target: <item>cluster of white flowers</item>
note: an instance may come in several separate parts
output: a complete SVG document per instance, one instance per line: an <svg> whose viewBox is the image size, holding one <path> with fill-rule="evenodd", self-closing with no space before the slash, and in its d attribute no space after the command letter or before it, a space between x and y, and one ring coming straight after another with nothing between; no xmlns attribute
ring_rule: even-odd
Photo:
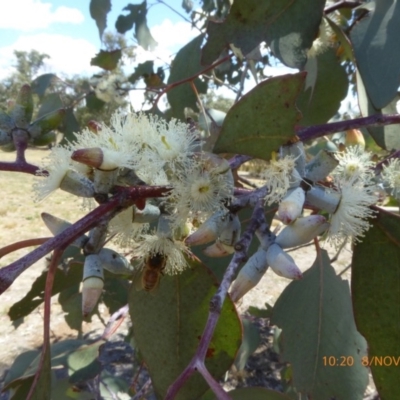
<svg viewBox="0 0 400 400"><path fill-rule="evenodd" d="M156 117L143 114L128 114L118 112L113 115L110 125L99 125L96 133L87 128L77 135L77 140L65 146L55 146L37 174L42 176L34 185L37 200L41 200L59 188L82 197L95 197L100 194L104 197L116 185L145 183L149 185L163 185L171 187L171 191L161 200L162 207L167 213L170 224L170 231L165 240L165 233L153 235L144 235L151 222L158 218L160 211L158 207L146 203L146 210L153 209L144 213L131 207L118 215L110 221L109 230L111 234L118 234L122 242L128 244L135 238L139 243L137 247L143 258L146 251L152 252L155 247L157 252L166 251L168 258L165 274L173 274L182 269L177 265L185 259L174 252L170 253L172 248L182 250L186 247L174 238L174 232L179 230L190 216L206 218L216 211L221 210L233 194L233 177L227 161L213 154L202 151L198 132L189 130L186 124L174 120L167 122Z"/></svg>

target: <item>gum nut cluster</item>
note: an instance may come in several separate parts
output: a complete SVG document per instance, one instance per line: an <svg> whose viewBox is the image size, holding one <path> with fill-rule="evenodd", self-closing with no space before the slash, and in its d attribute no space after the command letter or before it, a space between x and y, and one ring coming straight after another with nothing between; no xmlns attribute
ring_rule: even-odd
<svg viewBox="0 0 400 400"><path fill-rule="evenodd" d="M165 185L171 189L166 196L156 202L146 202L145 210L139 210L134 207L125 210L109 222L109 232L118 235L122 243L129 244L136 242L141 258L146 258L146 250L150 255L156 251L166 255L168 260L164 273L174 274L184 269L187 265L183 257L177 256L186 252L186 246L176 238L177 232L181 232L188 218L192 216L205 219L214 213L224 209L224 205L233 195L233 176L227 161L213 154L202 151L199 131L189 130L187 125L176 120L167 122L157 117L119 111L113 115L109 125L97 124L80 132L75 141L64 146L55 146L45 160L38 173L40 177L33 186L37 200L43 200L58 188L83 198L96 198L100 195L106 196L115 185ZM150 222L156 221L160 216L160 205L170 222L168 232L157 232L152 235L146 235Z"/></svg>

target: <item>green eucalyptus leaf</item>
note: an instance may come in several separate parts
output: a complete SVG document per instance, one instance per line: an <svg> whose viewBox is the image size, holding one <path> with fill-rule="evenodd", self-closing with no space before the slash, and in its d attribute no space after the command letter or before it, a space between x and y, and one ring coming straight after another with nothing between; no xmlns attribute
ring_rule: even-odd
<svg viewBox="0 0 400 400"><path fill-rule="evenodd" d="M68 143L68 142L72 142L76 140L76 135L80 130L80 126L78 121L75 116L72 108L67 108L66 110L66 114L64 118L62 126L58 129L65 135L60 143L60 145L64 145Z"/></svg>
<svg viewBox="0 0 400 400"><path fill-rule="evenodd" d="M355 318L358 328L368 342L368 356L363 361L370 363L371 370L377 390L381 399L395 399L399 392L398 383L400 378L399 357L400 326L399 319L400 289L399 285L400 267L400 216L380 210L375 219L370 220L373 225L366 234L362 241L355 246L352 261L352 294ZM386 365L378 363L386 357Z"/></svg>
<svg viewBox="0 0 400 400"><path fill-rule="evenodd" d="M89 92L86 96L85 98L86 102L86 107L91 111L98 111L102 110L106 103L97 97L95 93L93 92Z"/></svg>
<svg viewBox="0 0 400 400"><path fill-rule="evenodd" d="M309 59L305 67L307 74L305 89L300 95L296 103L303 116L300 124L305 126L325 123L333 117L338 112L342 100L346 97L348 90L348 81L347 74L337 58L333 49L328 49L314 57Z"/></svg>
<svg viewBox="0 0 400 400"><path fill-rule="evenodd" d="M32 93L38 94L39 98L43 98L47 89L54 83L58 80L58 78L55 74L51 73L47 73L39 76L32 81L31 84Z"/></svg>
<svg viewBox="0 0 400 400"><path fill-rule="evenodd" d="M59 94L55 93L50 93L44 97L41 103L36 119L37 120L41 118L50 113L52 113L64 107L63 103Z"/></svg>
<svg viewBox="0 0 400 400"><path fill-rule="evenodd" d="M355 325L348 282L338 277L330 263L326 250L319 250L313 266L303 274L303 279L299 281L294 281L289 284L275 303L271 323L282 329L280 346L282 350L281 355L282 361L291 363L293 375L293 385L297 391L316 399L325 399L334 398L350 400L361 399L368 383L368 372L361 362L367 351L367 343L357 330Z"/></svg>
<svg viewBox="0 0 400 400"><path fill-rule="evenodd" d="M82 276L80 273L80 279L79 283L68 287L61 291L58 298L58 301L62 308L65 314L64 317L66 322L71 329L74 329L80 332L82 328L83 317L82 312L82 295L80 292L80 282L82 280Z"/></svg>
<svg viewBox="0 0 400 400"><path fill-rule="evenodd" d="M169 85L190 77L195 75L200 72L203 68L200 63L200 47L204 39L204 35L199 35L180 49L175 58L172 65L168 82ZM167 97L172 109L172 117L183 119L185 106L197 110L197 102L198 100L195 92L194 92L190 82L185 82L168 91ZM207 83L195 77L192 82L195 86L198 93L207 93Z"/></svg>
<svg viewBox="0 0 400 400"><path fill-rule="evenodd" d="M163 398L168 388L175 380L194 356L206 323L209 311L209 303L216 290L217 284L215 279L206 267L197 260L189 260L190 267L180 274L173 276L166 275L161 277L159 286L156 292L147 293L143 290L139 291L133 287L130 293L129 304L134 333L135 343L139 349L150 374L154 389L158 397ZM206 356L206 366L212 376L218 379L227 371L233 362L241 341L241 324L234 305L228 297L223 304L222 311ZM208 386L200 374L195 373L180 390L175 400L184 400L197 398L207 390Z"/></svg>
<svg viewBox="0 0 400 400"><path fill-rule="evenodd" d="M400 2L386 1L383 0L369 3L373 6L373 10L367 14L359 21L354 26L350 33L351 41L353 45L357 66L365 86L368 96L371 100L374 108L381 109L388 105L396 95L400 81L399 71L400 69L400 41L397 39L400 35Z"/></svg>
<svg viewBox="0 0 400 400"><path fill-rule="evenodd" d="M117 20L115 26L118 32L119 33L124 34L134 26L135 26L135 36L140 46L142 46L145 50L149 50L151 51L155 49L157 43L152 36L149 28L147 24L147 4L146 0L145 0L140 4L128 4L123 10L129 13L125 15L120 15Z"/></svg>
<svg viewBox="0 0 400 400"><path fill-rule="evenodd" d="M141 78L145 75L149 75L153 73L154 73L154 61L145 61L144 63L140 63L135 69L133 73L129 76L128 81L132 83L136 83L137 80Z"/></svg>
<svg viewBox="0 0 400 400"><path fill-rule="evenodd" d="M271 78L259 84L249 92L237 103L231 108L226 116L219 136L213 151L217 153L239 153L266 160L270 160L272 151L276 151L291 138L295 135L295 127L299 122L301 115L295 105L296 100L302 88L305 77L305 73L297 73Z"/></svg>
<svg viewBox="0 0 400 400"><path fill-rule="evenodd" d="M235 0L228 16L223 23L210 20L207 27L208 40L202 51L202 65L212 64L219 56L221 52L231 44L240 49L243 55L248 54L263 41L267 42L276 56L284 63L290 67L301 68L307 60L307 51L318 34L318 30L322 17L325 1L321 0L312 1L306 0L269 0L262 2L255 0Z"/></svg>
<svg viewBox="0 0 400 400"><path fill-rule="evenodd" d="M11 320L15 321L28 315L38 306L44 302L44 293L47 275L47 271L44 271L33 283L28 293L19 301L13 304L9 310L8 314ZM75 264L71 266L67 274L58 268L56 271L52 291L52 295L54 295L73 286L78 285L82 279L82 266Z"/></svg>
<svg viewBox="0 0 400 400"><path fill-rule="evenodd" d="M400 124L393 124L391 125L373 127L369 126L367 130L370 134L378 146L389 151L400 149ZM360 110L363 116L393 114L397 114L396 103L398 99L397 95L387 106L380 110L375 108L365 88L363 81L358 70L356 74L357 78L357 88Z"/></svg>
<svg viewBox="0 0 400 400"><path fill-rule="evenodd" d="M261 341L260 333L258 327L249 320L247 319L242 319L243 329L243 338L242 343L239 349L234 363L238 371L244 370L244 369L249 357L253 354L258 347Z"/></svg>
<svg viewBox="0 0 400 400"><path fill-rule="evenodd" d="M122 53L121 49L115 49L117 50L108 51L100 50L100 51L96 56L91 59L90 65L95 66L97 66L105 70L110 71L114 70L118 65L118 63L122 57Z"/></svg>
<svg viewBox="0 0 400 400"><path fill-rule="evenodd" d="M95 20L99 33L100 41L102 38L102 36L107 26L107 15L111 10L111 0L91 0L89 8L91 17Z"/></svg>
<svg viewBox="0 0 400 400"><path fill-rule="evenodd" d="M73 352L68 355L67 360L67 364L70 378L69 379L70 383L74 384L92 379L96 377L100 373L101 369L101 364L98 359L99 351L99 347L106 342L103 340L99 340L91 344L85 345L80 347Z"/></svg>

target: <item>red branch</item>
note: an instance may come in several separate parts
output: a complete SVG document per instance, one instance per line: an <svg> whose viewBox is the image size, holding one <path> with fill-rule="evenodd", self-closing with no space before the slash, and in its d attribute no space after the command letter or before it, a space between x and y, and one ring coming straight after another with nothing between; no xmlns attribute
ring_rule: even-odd
<svg viewBox="0 0 400 400"><path fill-rule="evenodd" d="M0 269L0 295L6 290L20 274L33 264L53 250L69 244L88 231L97 225L104 219L110 218L117 213L143 199L164 196L171 188L156 186L158 187L138 186L126 188L122 187L118 188L116 195L107 202L99 206L94 210L66 229L58 235L52 238L30 253L9 265Z"/></svg>
<svg viewBox="0 0 400 400"><path fill-rule="evenodd" d="M227 295L228 290L235 277L240 265L246 260L249 246L256 230L265 220L263 207L259 204L254 209L253 214L245 232L235 246L236 251L225 273L222 281L216 293L210 301L210 309L207 322L198 347L194 356L188 365L181 374L169 388L166 395L165 400L173 400L180 389L188 378L196 371L201 373L218 399L226 400L230 400L230 396L226 393L215 379L211 375L205 367L205 358L221 312L223 303Z"/></svg>
<svg viewBox="0 0 400 400"><path fill-rule="evenodd" d="M34 379L26 400L30 400L38 395L35 390L39 381L41 374L47 372L42 370L45 368L49 368L52 366L45 364L46 358L50 358L50 326L51 304L52 291L56 270L66 245L65 246L61 246L55 250L47 273L44 297L44 330L43 339L44 341L38 366Z"/></svg>
<svg viewBox="0 0 400 400"><path fill-rule="evenodd" d="M326 135L351 129L357 129L361 127L374 126L382 126L400 123L400 114L388 115L381 115L376 115L348 120L306 127L296 127L296 133L301 141L306 141Z"/></svg>

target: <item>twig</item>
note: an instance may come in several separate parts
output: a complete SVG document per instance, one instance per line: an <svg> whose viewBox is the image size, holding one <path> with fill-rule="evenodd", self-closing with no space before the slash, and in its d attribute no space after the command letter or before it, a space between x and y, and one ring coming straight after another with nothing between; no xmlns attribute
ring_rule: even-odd
<svg viewBox="0 0 400 400"><path fill-rule="evenodd" d="M174 82L168 85L160 92L159 93L153 103L153 107L155 107L162 96L169 91L175 87L185 83L190 82L197 78L201 75L208 71L213 69L217 66L223 63L229 59L234 55L230 54L218 60L214 63L195 74L189 77L176 82Z"/></svg>
<svg viewBox="0 0 400 400"><path fill-rule="evenodd" d="M345 272L351 268L352 264L351 263L341 271L338 275L339 276L343 275Z"/></svg>
<svg viewBox="0 0 400 400"><path fill-rule="evenodd" d="M52 291L54 280L55 275L58 265L66 246L60 246L55 250L47 273L45 289L44 300L44 328L43 341L44 341L38 366L34 379L27 397L27 400L31 400L35 394L35 390L41 375L44 367L50 367L50 365L44 365L47 355L50 350L50 326L51 304Z"/></svg>
<svg viewBox="0 0 400 400"><path fill-rule="evenodd" d="M231 169L235 169L239 167L246 162L252 159L253 157L245 155L237 154L230 159L229 162Z"/></svg>
<svg viewBox="0 0 400 400"><path fill-rule="evenodd" d="M129 311L129 306L127 303L126 305L122 307L115 312L113 314L110 318L104 331L100 339L107 340L112 336L122 323L127 315ZM117 325L114 323L118 321Z"/></svg>
<svg viewBox="0 0 400 400"><path fill-rule="evenodd" d="M21 172L30 174L35 175L36 173L39 169L40 168L36 166L26 162L27 161L22 161L8 162L0 161L0 170L2 171Z"/></svg>
<svg viewBox="0 0 400 400"><path fill-rule="evenodd" d="M296 128L296 134L302 142L318 138L324 135L343 131L351 129L357 129L361 127L371 126L382 126L400 123L400 114L396 114L392 115L376 115L331 123L306 127L300 127Z"/></svg>
<svg viewBox="0 0 400 400"><path fill-rule="evenodd" d="M250 221L240 240L236 243L235 247L236 251L225 273L221 283L216 293L210 301L210 309L207 322L198 347L194 356L188 365L181 374L169 388L166 395L165 400L172 400L176 395L185 382L195 371L199 371L209 383L210 387L217 396L218 399L229 400L230 396L224 392L218 383L214 378L210 379L210 375L206 369L204 364L208 348L221 312L223 303L226 297L229 287L235 276L239 267L246 259L249 246L256 230L264 219L264 210L260 203L255 207Z"/></svg>
<svg viewBox="0 0 400 400"><path fill-rule="evenodd" d="M0 248L0 258L1 258L8 254L21 249L28 247L41 245L51 238L52 237L45 237L43 238L37 238L29 239L17 242L6 246L2 248Z"/></svg>
<svg viewBox="0 0 400 400"><path fill-rule="evenodd" d="M55 249L71 243L86 232L91 229L104 219L107 219L126 208L134 204L147 198L160 197L170 191L170 188L156 186L152 187L144 186L136 186L134 187L121 187L116 189L116 195L107 202L101 205L78 221L25 256L7 266L0 269L0 295L4 292L22 272L50 252Z"/></svg>

